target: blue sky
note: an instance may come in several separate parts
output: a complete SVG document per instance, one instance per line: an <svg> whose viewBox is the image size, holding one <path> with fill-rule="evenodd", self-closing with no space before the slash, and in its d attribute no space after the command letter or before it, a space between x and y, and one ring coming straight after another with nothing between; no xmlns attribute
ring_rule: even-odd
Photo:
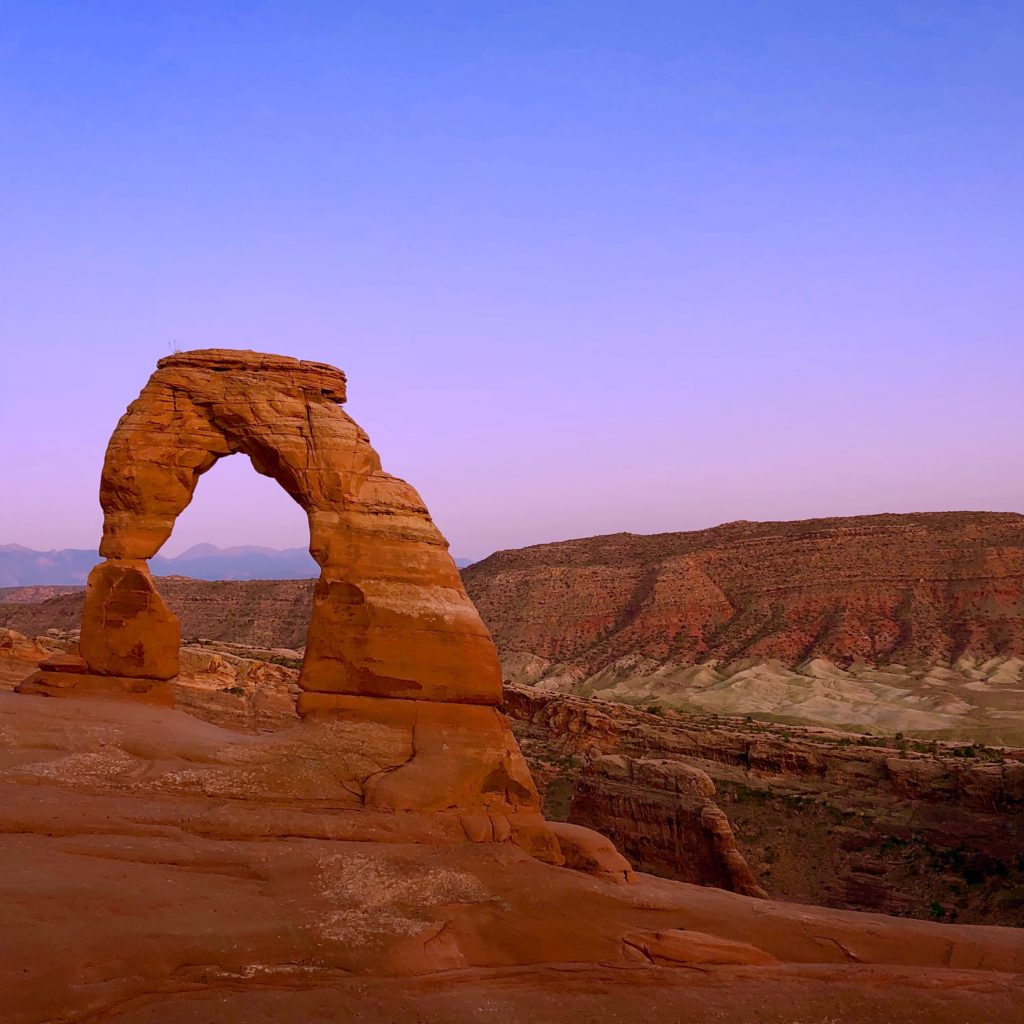
<svg viewBox="0 0 1024 1024"><path fill-rule="evenodd" d="M107 435L158 359L173 347L248 347L331 361L350 374L350 411L369 432L389 469L416 484L460 555L595 532L690 529L722 521L955 508L1024 510L1023 456L1024 6L1016 3L98 3L0 3L0 183L4 229L0 238L0 458L8 499L0 508L0 543L88 547L98 535L97 479ZM197 542L304 544L303 516L282 493L235 458L205 477L167 550Z"/></svg>

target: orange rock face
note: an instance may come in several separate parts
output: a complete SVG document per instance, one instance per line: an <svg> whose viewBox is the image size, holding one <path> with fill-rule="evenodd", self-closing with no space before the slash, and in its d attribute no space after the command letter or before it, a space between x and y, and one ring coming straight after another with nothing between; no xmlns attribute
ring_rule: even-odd
<svg viewBox="0 0 1024 1024"><path fill-rule="evenodd" d="M413 487L385 472L364 431L341 410L347 388L342 372L323 364L243 351L203 350L166 357L116 427L108 447L99 491L105 519L100 553L109 561L91 576L82 623L82 652L91 670L99 674L167 678L176 674L176 630L173 618L155 595L143 563L168 539L177 516L190 502L199 477L221 458L238 452L247 455L258 472L273 477L306 510L310 528L310 551L323 569L315 593L301 686L314 692L496 705L500 698L500 671L491 638L466 594L445 542Z"/></svg>
<svg viewBox="0 0 1024 1024"><path fill-rule="evenodd" d="M134 677L165 680L177 675L179 667L180 628L177 619L167 607L157 591L145 562L107 561L96 566L90 574L86 593L81 636L81 654L87 668L98 675Z"/></svg>

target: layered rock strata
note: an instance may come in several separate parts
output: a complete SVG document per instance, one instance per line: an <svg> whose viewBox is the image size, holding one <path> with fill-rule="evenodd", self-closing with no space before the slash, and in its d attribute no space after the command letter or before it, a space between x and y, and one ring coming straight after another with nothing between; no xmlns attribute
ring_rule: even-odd
<svg viewBox="0 0 1024 1024"><path fill-rule="evenodd" d="M464 570L466 588L495 636L508 677L517 682L549 681L579 688L599 674L647 675L669 666L775 661L789 669L817 657L841 666L951 664L966 656L978 663L997 657L1024 656L1024 516L1011 513L954 512L866 516L774 523L736 522L701 531L650 535L616 534L498 552Z"/></svg>

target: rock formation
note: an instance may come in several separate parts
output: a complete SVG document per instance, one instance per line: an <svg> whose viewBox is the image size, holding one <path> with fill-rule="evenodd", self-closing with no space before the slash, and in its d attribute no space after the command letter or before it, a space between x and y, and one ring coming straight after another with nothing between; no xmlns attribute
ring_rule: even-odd
<svg viewBox="0 0 1024 1024"><path fill-rule="evenodd" d="M769 523L738 522L698 532L644 536L620 534L499 552L463 571L467 590L494 635L507 681L636 703L654 701L693 711L773 716L782 721L805 721L893 732L953 733L968 729L989 742L1024 743L1024 708L1014 690L1024 684L1024 516L1006 513L928 513Z"/></svg>
<svg viewBox="0 0 1024 1024"><path fill-rule="evenodd" d="M831 730L783 726L704 714L652 713L609 703L509 685L503 705L541 796L547 822L566 821L609 836L637 869L686 882L757 894L766 886L772 897L831 907L975 924L1024 925L1024 749L850 735ZM181 648L181 671L171 683L177 708L228 729L262 733L295 727L299 652L206 641ZM70 634L28 638L0 628L0 691L31 674L39 661L76 648ZM570 835L557 834L566 861ZM587 869L601 874L596 859Z"/></svg>
<svg viewBox="0 0 1024 1024"><path fill-rule="evenodd" d="M736 522L701 531L650 535L616 534L499 552L463 571L467 590L490 627L504 660L518 656L539 659L538 675L569 674L582 680L628 656L662 665L772 658L790 667L815 656L846 665L858 659L875 664L953 661L966 654L981 660L1001 655L1024 655L1024 516L1008 513L957 512L867 516L774 523Z"/></svg>
<svg viewBox="0 0 1024 1024"><path fill-rule="evenodd" d="M832 1018L869 1023L913 1018L942 1024L1012 1020L1024 1000L1024 932L893 920L788 904L636 874L608 840L578 823L545 822L536 788L503 714L497 655L416 492L384 473L364 434L340 410L345 378L333 368L271 356L212 350L165 359L113 435L103 473L104 559L88 579L79 644L59 647L13 692L0 692L0 1013L3 1024L49 1021L142 1024L209 1021L462 1021L666 1020L777 1024ZM179 652L179 621L158 593L148 567L204 471L236 451L277 480L309 513L312 553L321 566L292 723L259 732L286 715L292 695L285 673L238 664L229 653ZM590 760L618 785L648 777L666 780L734 888L756 891L704 775L652 757L595 752ZM230 713L223 694L246 700L261 686L275 686L277 700L246 703L246 733L188 715L184 691L219 720ZM50 647L4 635L0 652L23 666Z"/></svg>
<svg viewBox="0 0 1024 1024"><path fill-rule="evenodd" d="M175 520L191 500L199 477L226 455L245 453L257 471L273 478L304 508L310 524L310 551L320 565L302 675L305 708L346 707L345 697L392 697L494 706L500 698L500 674L491 638L465 593L456 567L418 494L407 484L385 473L365 433L340 408L346 397L344 374L324 364L241 351L201 350L163 358L147 385L116 426L107 450L99 491L105 519L100 554L106 559L90 573L82 625L83 675L164 681L177 674L178 623L157 592L146 564L170 536Z"/></svg>
<svg viewBox="0 0 1024 1024"><path fill-rule="evenodd" d="M359 757L342 745L338 759L342 776L364 805L397 810L433 811L445 808L495 815L527 845L560 863L559 843L539 818L537 792L506 722L496 708L501 696L500 668L491 637L465 593L457 569L419 496L409 485L385 473L365 433L343 411L345 376L328 365L245 351L202 350L166 357L118 424L108 446L99 490L104 519L100 562L90 574L85 596L78 653L55 656L18 688L24 693L71 696L114 695L172 705L179 668L180 623L157 591L146 562L169 537L176 518L192 498L199 477L223 457L243 453L258 471L274 478L307 511L311 553L320 565L299 683L298 711L308 719L330 718L339 737L362 724Z"/></svg>
<svg viewBox="0 0 1024 1024"><path fill-rule="evenodd" d="M973 732L979 740L1024 744L1024 708L1013 692L1024 684L1024 517L1012 514L946 513L872 516L787 523L735 523L705 531L650 536L616 535L501 552L463 571L465 587L495 638L508 681L636 702L655 700L697 711L767 714L896 732ZM183 635L265 646L302 647L313 603L309 585L299 580L205 583L167 578L159 588L183 624ZM69 593L35 605L11 605L0 590L0 623L33 636L50 627L70 628L80 620L81 596Z"/></svg>

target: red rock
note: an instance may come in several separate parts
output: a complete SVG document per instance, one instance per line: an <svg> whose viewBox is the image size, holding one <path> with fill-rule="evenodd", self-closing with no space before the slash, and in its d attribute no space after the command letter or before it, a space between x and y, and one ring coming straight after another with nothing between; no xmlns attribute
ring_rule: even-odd
<svg viewBox="0 0 1024 1024"><path fill-rule="evenodd" d="M445 542L412 487L385 473L364 432L338 407L345 399L345 375L323 364L242 351L203 350L166 357L116 428L108 446L100 487L105 529L99 551L108 561L92 571L82 619L81 653L95 673L166 679L177 674L177 622L156 595L144 563L168 538L176 518L190 501L199 477L224 456L246 454L258 471L274 478L307 511L310 527L310 550L323 569L315 592L300 686L315 692L495 705L500 699L500 671L491 638L466 594Z"/></svg>
<svg viewBox="0 0 1024 1024"><path fill-rule="evenodd" d="M635 881L635 877L629 862L618 853L611 841L597 832L574 824L550 822L548 827L558 841L566 866L598 876L618 883Z"/></svg>
<svg viewBox="0 0 1024 1024"><path fill-rule="evenodd" d="M364 432L338 408L345 398L345 375L327 365L250 352L204 350L166 357L119 422L108 446L99 490L105 525L99 552L107 559L92 570L85 596L79 647L84 666L46 665L18 686L21 693L68 697L116 697L171 705L180 689L179 621L159 596L146 562L169 536L176 517L189 504L199 476L227 454L246 453L257 470L274 478L308 512L311 552L321 566L298 686L297 713L309 719L300 741L334 748L339 764L327 790L340 786L360 807L398 812L482 812L494 817L490 835L515 840L550 861L563 859L540 814L538 794L506 719L495 707L500 698L500 670L491 638L465 593L446 544L413 488L384 472Z"/></svg>
<svg viewBox="0 0 1024 1024"><path fill-rule="evenodd" d="M38 640L32 640L13 630L0 628L0 690L12 689L35 671L39 663L51 655L53 651Z"/></svg>
<svg viewBox="0 0 1024 1024"><path fill-rule="evenodd" d="M542 794L545 812L607 834L637 869L754 895L764 892L788 900L922 917L938 916L963 922L1024 925L1024 864L1019 855L1024 836L1024 750L946 744L911 744L891 738L853 737L834 730L773 725L737 718L670 712L661 716L613 703L509 685L505 706Z"/></svg>
<svg viewBox="0 0 1024 1024"><path fill-rule="evenodd" d="M948 663L965 654L980 660L997 655L1024 655L1024 516L1011 513L958 512L868 516L772 523L736 522L702 531L649 535L617 534L498 552L464 570L466 587L496 639L509 679L529 684L550 675L582 682L623 658L643 658L646 668L751 658L795 665L814 655L845 665L858 658L871 663Z"/></svg>
<svg viewBox="0 0 1024 1024"><path fill-rule="evenodd" d="M100 562L90 573L83 612L80 652L89 670L97 674L166 680L178 674L179 622L159 595L145 561Z"/></svg>
<svg viewBox="0 0 1024 1024"><path fill-rule="evenodd" d="M50 656L38 662L39 668L46 672L67 672L80 674L86 672L88 668L83 658L79 654L59 653Z"/></svg>
<svg viewBox="0 0 1024 1024"><path fill-rule="evenodd" d="M683 965L724 965L729 964L753 966L778 963L777 959L756 946L745 943L726 940L700 932L668 929L651 932L632 932L623 937L624 944L638 951L650 962L664 966Z"/></svg>

